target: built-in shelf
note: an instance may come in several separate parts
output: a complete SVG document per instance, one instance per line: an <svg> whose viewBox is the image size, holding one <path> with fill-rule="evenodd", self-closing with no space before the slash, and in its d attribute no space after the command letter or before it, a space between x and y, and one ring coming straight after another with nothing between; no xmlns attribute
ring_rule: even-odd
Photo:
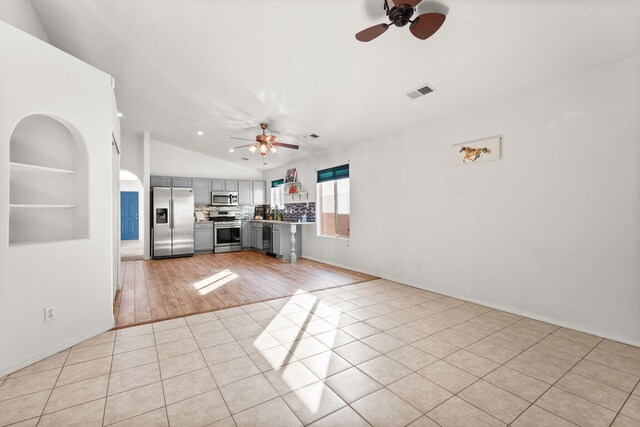
<svg viewBox="0 0 640 427"><path fill-rule="evenodd" d="M10 167L11 171L21 171L34 172L53 173L72 174L76 174L76 171L71 170L48 167L29 164L13 162L10 162Z"/></svg>
<svg viewBox="0 0 640 427"><path fill-rule="evenodd" d="M308 192L297 192L295 193L285 193L284 196L289 196L293 202L297 199L297 200L302 202L303 201L308 201Z"/></svg>
<svg viewBox="0 0 640 427"><path fill-rule="evenodd" d="M87 164L87 158L84 143L79 134L70 124L48 115L34 114L22 119L16 126L10 138L9 151L9 244L38 243L88 238L89 224Z"/></svg>
<svg viewBox="0 0 640 427"><path fill-rule="evenodd" d="M76 205L68 204L10 204L8 207L18 209L31 209L54 208L60 208L65 209L76 208Z"/></svg>

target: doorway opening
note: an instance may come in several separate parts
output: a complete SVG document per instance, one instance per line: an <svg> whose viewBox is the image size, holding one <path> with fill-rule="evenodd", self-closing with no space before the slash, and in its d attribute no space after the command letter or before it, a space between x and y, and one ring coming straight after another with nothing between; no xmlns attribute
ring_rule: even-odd
<svg viewBox="0 0 640 427"><path fill-rule="evenodd" d="M144 193L142 184L139 178L134 174L129 171L120 169L120 209L121 213L120 234L121 261L143 260L145 235L144 234L145 227L144 220Z"/></svg>

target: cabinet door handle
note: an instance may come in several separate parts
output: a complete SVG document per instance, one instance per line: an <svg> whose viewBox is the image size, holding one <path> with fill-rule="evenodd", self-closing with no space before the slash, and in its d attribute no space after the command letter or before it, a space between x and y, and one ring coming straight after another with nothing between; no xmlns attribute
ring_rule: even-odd
<svg viewBox="0 0 640 427"><path fill-rule="evenodd" d="M172 198L170 201L170 228L174 228L174 217L173 213L174 207L174 201Z"/></svg>

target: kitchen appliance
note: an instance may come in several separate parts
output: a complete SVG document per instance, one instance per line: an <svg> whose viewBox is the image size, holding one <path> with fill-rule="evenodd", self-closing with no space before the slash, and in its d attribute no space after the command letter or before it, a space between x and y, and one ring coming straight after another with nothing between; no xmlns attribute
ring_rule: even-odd
<svg viewBox="0 0 640 427"><path fill-rule="evenodd" d="M273 250L273 223L264 223L262 228L263 232L263 250L265 250L267 255L275 257L276 255Z"/></svg>
<svg viewBox="0 0 640 427"><path fill-rule="evenodd" d="M238 192L231 192L213 191L211 194L211 206L238 206Z"/></svg>
<svg viewBox="0 0 640 427"><path fill-rule="evenodd" d="M152 192L152 204L153 208L152 215L152 240L153 258L161 258L183 256L192 256L194 252L194 196L192 188L153 187Z"/></svg>
<svg viewBox="0 0 640 427"><path fill-rule="evenodd" d="M235 209L228 209L218 208L210 212L210 218L214 224L214 253L222 253L238 251L242 251L241 230L241 221L236 219L236 213Z"/></svg>

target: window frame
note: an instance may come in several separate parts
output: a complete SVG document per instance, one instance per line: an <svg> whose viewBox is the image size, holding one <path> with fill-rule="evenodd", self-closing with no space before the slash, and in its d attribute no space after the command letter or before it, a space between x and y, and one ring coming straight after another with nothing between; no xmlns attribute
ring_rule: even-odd
<svg viewBox="0 0 640 427"><path fill-rule="evenodd" d="M270 206L273 210L277 207L279 209L284 209L284 179L280 179L271 181L270 202ZM276 197L273 196L277 196L277 202L281 202L281 204L276 203ZM274 190L280 190L275 192ZM278 193L280 194L273 194Z"/></svg>
<svg viewBox="0 0 640 427"><path fill-rule="evenodd" d="M317 236L329 238L349 240L351 231L350 222L351 213L350 210L350 196L351 192L350 179L348 176L346 178L342 178L330 180L325 180L317 183L316 193L317 191L317 206L319 215L316 216L318 222L317 231ZM346 180L345 179L349 181L349 190L348 194L349 198L349 220L348 235L343 235L337 234L338 230L338 218L339 214L338 193L338 181ZM334 235L323 234L323 218L324 214L323 207L322 186L330 183L333 184L333 200L334 212L333 212L336 234Z"/></svg>

